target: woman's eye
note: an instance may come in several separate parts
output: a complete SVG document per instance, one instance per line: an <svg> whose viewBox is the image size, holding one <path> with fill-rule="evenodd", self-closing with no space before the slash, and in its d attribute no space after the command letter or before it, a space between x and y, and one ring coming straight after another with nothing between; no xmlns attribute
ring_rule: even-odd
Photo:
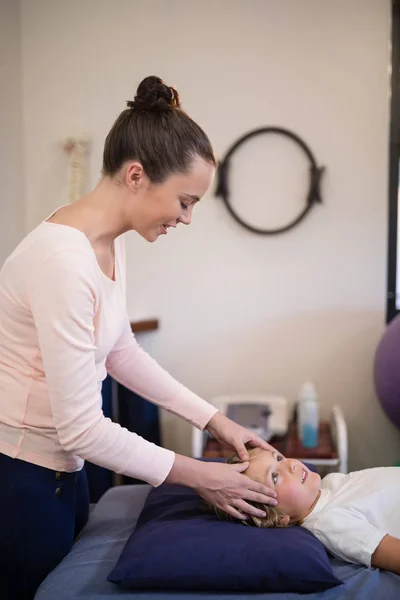
<svg viewBox="0 0 400 600"><path fill-rule="evenodd" d="M283 460L283 456L279 455L277 457L277 461L280 462Z"/></svg>
<svg viewBox="0 0 400 600"><path fill-rule="evenodd" d="M184 210L187 210L188 207L184 202L180 201L181 208Z"/></svg>
<svg viewBox="0 0 400 600"><path fill-rule="evenodd" d="M278 473L274 472L276 473L272 473L272 480L274 484L275 486L278 479Z"/></svg>

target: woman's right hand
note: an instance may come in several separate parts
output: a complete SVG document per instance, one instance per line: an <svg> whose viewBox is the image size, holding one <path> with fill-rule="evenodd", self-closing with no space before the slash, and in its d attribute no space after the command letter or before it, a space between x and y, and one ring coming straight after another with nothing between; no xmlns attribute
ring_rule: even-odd
<svg viewBox="0 0 400 600"><path fill-rule="evenodd" d="M277 495L274 490L242 474L248 467L248 462L231 465L214 462L205 462L177 455L170 473L166 479L167 483L178 483L193 488L203 499L219 508L237 519L244 520L250 515L261 517L265 516L264 512L249 504L247 500L263 504L275 506Z"/></svg>

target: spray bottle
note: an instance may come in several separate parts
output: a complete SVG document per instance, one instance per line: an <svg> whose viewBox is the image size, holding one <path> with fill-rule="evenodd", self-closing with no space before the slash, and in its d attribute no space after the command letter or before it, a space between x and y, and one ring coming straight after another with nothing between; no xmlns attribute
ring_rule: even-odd
<svg viewBox="0 0 400 600"><path fill-rule="evenodd" d="M302 385L299 396L298 409L298 436L305 448L314 448L318 446L319 420L319 406L317 394L314 385L308 382Z"/></svg>

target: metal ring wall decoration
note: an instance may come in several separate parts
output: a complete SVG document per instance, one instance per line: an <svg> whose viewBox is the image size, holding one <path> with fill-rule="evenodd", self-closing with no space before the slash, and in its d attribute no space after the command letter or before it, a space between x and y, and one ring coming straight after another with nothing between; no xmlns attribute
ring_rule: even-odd
<svg viewBox="0 0 400 600"><path fill-rule="evenodd" d="M253 233L264 235L274 235L286 232L294 227L302 221L314 205L322 202L320 187L321 178L324 171L325 167L318 167L317 163L310 149L301 138L289 130L279 127L264 127L252 131L246 134L233 144L218 167L216 195L222 198L228 211L235 220L242 226ZM230 164L230 160L235 151L245 142L254 137L263 134L271 134L269 133L284 135L299 145L306 155L310 164L309 172L310 176L309 187L306 199L306 206L296 218L288 224L276 229L262 229L251 225L241 218L231 205L230 198L230 192L228 182Z"/></svg>

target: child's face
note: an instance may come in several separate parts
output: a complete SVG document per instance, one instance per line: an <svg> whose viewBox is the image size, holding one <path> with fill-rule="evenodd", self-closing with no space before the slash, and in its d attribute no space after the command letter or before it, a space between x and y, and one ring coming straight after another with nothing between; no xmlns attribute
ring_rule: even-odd
<svg viewBox="0 0 400 600"><path fill-rule="evenodd" d="M310 513L318 498L321 479L319 474L312 472L302 463L295 459L289 459L278 453L267 450L256 449L251 452L249 467L246 471L246 475L275 489L278 495L278 505L290 518L290 522L299 521Z"/></svg>

